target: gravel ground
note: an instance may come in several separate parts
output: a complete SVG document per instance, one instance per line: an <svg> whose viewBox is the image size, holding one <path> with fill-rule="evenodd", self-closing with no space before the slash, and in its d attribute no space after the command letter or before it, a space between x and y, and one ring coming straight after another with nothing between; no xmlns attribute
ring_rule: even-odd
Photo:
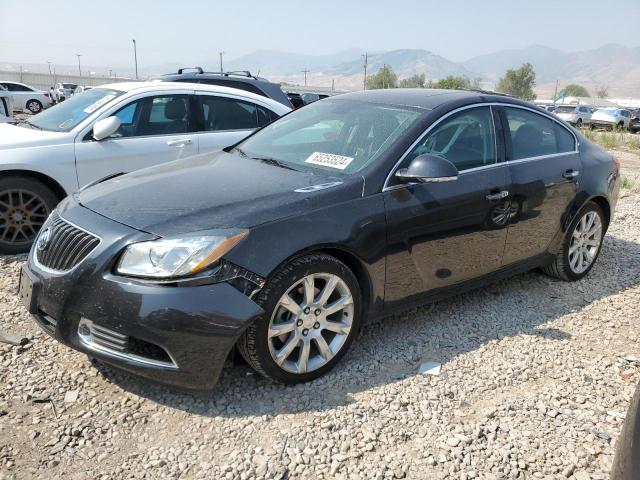
<svg viewBox="0 0 640 480"><path fill-rule="evenodd" d="M0 330L27 335L29 342L23 346L0 345L0 479L67 479L172 478L191 479L382 478L451 479L572 478L578 480L607 479L624 416L640 374L640 195L624 192L597 265L585 280L570 285L533 272L368 325L336 370L314 383L289 387L274 385L242 365L228 366L213 394L199 397L154 385L95 363L48 338L33 323L14 295L22 257L0 257ZM429 360L443 363L438 376L418 374L419 363Z"/></svg>

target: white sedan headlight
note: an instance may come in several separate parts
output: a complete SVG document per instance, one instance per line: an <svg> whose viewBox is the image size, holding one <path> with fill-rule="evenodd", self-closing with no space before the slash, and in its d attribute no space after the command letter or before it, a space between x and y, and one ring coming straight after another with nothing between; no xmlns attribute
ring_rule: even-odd
<svg viewBox="0 0 640 480"><path fill-rule="evenodd" d="M121 257L116 268L117 273L128 276L160 279L182 277L196 273L213 264L229 251L239 242L249 234L248 230L238 232L237 230L225 235L191 235L187 236L161 239L137 243L128 246Z"/></svg>

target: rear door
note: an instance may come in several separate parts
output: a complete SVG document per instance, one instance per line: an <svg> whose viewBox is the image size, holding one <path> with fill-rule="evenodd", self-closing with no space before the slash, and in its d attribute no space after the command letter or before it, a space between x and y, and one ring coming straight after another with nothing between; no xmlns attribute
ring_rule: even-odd
<svg viewBox="0 0 640 480"><path fill-rule="evenodd" d="M100 118L116 115L120 120L122 125L111 137L98 141L92 139L90 129L80 134L76 140L76 165L79 185L82 186L90 182L115 173L126 173L150 166L175 160L193 155L198 152L198 137L194 132L195 128L191 101L195 95L184 92L168 93L162 92L142 96L132 100L123 106L117 107L115 111L107 112Z"/></svg>
<svg viewBox="0 0 640 480"><path fill-rule="evenodd" d="M385 302L393 302L438 288L462 282L496 270L501 267L506 236L508 216L505 211L505 199L509 190L509 168L503 161L503 146L496 137L491 107L482 106L464 109L447 117L430 130L394 171L407 166L412 159L421 154L429 153L441 156L452 162L459 170L459 179L443 183L426 183L404 184L395 180L391 173L384 194L388 228L388 247L385 298Z"/></svg>
<svg viewBox="0 0 640 480"><path fill-rule="evenodd" d="M546 252L553 238L558 232L569 208L575 199L582 168L575 135L564 125L547 116L526 108L504 106L500 109L502 121L505 126L505 140L511 183L510 197L513 212L508 230L507 241L504 256L504 264L510 264Z"/></svg>
<svg viewBox="0 0 640 480"><path fill-rule="evenodd" d="M202 153L221 149L238 142L246 137L258 128L266 125L276 118L276 114L265 107L250 101L230 96L225 96L203 92L199 92L198 99L198 113L199 119L198 124L199 152Z"/></svg>

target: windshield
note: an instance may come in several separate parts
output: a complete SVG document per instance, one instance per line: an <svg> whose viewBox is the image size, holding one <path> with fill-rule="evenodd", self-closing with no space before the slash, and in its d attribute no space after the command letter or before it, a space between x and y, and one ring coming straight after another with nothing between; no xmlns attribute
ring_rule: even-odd
<svg viewBox="0 0 640 480"><path fill-rule="evenodd" d="M240 144L239 149L241 153L254 158L275 160L282 163L322 169L334 172L353 173L376 161L407 129L422 114L421 110L413 108L336 99L317 102L296 111L266 127Z"/></svg>
<svg viewBox="0 0 640 480"><path fill-rule="evenodd" d="M69 99L54 106L30 118L27 123L44 130L63 132L68 132L98 109L124 93L118 90L99 88L94 88L73 96Z"/></svg>

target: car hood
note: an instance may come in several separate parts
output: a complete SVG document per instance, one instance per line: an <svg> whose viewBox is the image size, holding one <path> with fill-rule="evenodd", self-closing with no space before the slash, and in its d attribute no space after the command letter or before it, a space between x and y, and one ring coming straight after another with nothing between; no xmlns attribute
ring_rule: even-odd
<svg viewBox="0 0 640 480"><path fill-rule="evenodd" d="M78 192L73 196L81 205L99 214L136 229L161 236L177 235L202 230L222 228L248 228L290 216L304 214L330 204L336 204L361 196L364 180L357 176L338 176L320 171L296 171L226 152L216 152L168 163L120 176Z"/></svg>
<svg viewBox="0 0 640 480"><path fill-rule="evenodd" d="M13 148L28 147L33 147L49 145L53 145L66 142L68 139L68 133L63 133L39 130L34 128L24 127L8 124L2 124L0 127L0 150L4 150Z"/></svg>

